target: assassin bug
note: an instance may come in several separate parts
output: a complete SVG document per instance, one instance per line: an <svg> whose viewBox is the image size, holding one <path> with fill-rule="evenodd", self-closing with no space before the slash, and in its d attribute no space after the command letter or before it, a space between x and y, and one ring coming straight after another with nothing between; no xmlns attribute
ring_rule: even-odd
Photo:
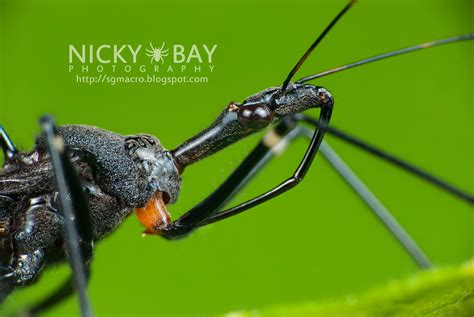
<svg viewBox="0 0 474 317"><path fill-rule="evenodd" d="M148 233L154 233L172 239L184 236L196 228L231 216L255 206L292 188L302 180L318 150L322 150L329 157L332 151L321 143L325 133L332 133L387 159L436 184L472 204L472 196L412 166L328 126L334 102L330 93L323 88L303 83L318 77L387 57L427 47L473 38L472 34L433 42L386 54L345 66L291 83L291 79L309 55L336 22L349 9L350 3L332 22L299 61L281 86L268 89L248 98L241 104L231 103L210 127L171 151L164 150L157 139L149 135L122 136L96 128L81 126L63 126L55 130L51 120L47 118L42 121L44 134L38 139L35 149L28 153L19 152L2 129L2 142L6 160L1 181L0 192L2 196L2 286L5 296L12 288L33 282L38 272L45 265L68 258L73 264L76 287L79 291L84 315L91 315L85 295L85 281L94 243L112 230L136 207ZM229 178L211 195L175 222L171 222L164 206L177 200L180 186L180 175L185 167L249 135L265 128L274 123L275 126ZM263 164L273 155L272 150L278 144L289 141L297 135L306 135L309 131L300 127L299 122L305 122L315 127L315 132L311 134L311 143L301 163L293 176L272 190L254 199L224 211L219 211ZM30 241L24 242L23 226L41 224L47 219L58 225L55 237L54 226L48 226L48 235L34 235L36 242L59 237L60 246L23 251L36 246ZM399 227L365 193L365 198L384 218L389 227L423 267L430 266L429 261ZM31 310L37 312L51 305L72 291L69 282L49 299ZM298 113L311 108L321 108L319 121ZM30 215L34 217L42 211L49 216L38 218L36 224L26 217L22 224L21 216ZM75 226L68 225L71 211L76 215L78 239L74 232ZM68 239L63 239L63 220L66 226ZM361 186L353 182L360 192L365 192ZM63 247L64 242L70 242L70 247ZM79 179L74 176L74 170L78 171ZM83 187L86 197L81 197Z"/></svg>

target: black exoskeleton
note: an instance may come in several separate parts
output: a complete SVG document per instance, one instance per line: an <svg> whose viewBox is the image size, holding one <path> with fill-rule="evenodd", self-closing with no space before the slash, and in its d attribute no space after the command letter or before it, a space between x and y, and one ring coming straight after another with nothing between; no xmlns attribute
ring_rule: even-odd
<svg viewBox="0 0 474 317"><path fill-rule="evenodd" d="M59 127L57 131L66 147L69 159L77 173L90 210L93 241L98 241L111 232L136 208L146 209L150 204L161 203L161 213L164 217L157 225L151 224L148 232L170 239L181 238L210 219L232 197L233 191L223 194L216 193L172 223L164 206L176 202L181 186L181 174L186 167L249 135L259 131L284 118L311 108L321 108L321 120L325 125L329 121L333 104L332 96L323 88L306 84L292 84L283 92L277 87L264 90L246 99L242 104L230 103L209 127L184 142L172 151L165 150L156 137L146 134L124 136L95 127L80 125L67 125ZM8 278L10 284L16 287L33 282L43 267L59 262L67 257L63 213L58 209L59 202L53 170L44 134L39 136L32 152L20 152L15 149L6 132L2 130L6 161L0 176L0 219L1 263L0 282ZM270 191L272 196L278 195L295 186L302 179L315 155L324 133L323 129L317 129L310 147L297 172L285 185ZM295 126L291 123L281 123L280 135L264 141L262 145L266 152ZM238 188L250 171L239 171L231 184L222 186ZM265 201L271 196L267 194L257 198L257 203ZM251 159L257 163L263 153L259 150L256 157ZM239 212L249 209L251 205L238 206ZM157 192L160 199L155 200Z"/></svg>
<svg viewBox="0 0 474 317"><path fill-rule="evenodd" d="M175 202L179 193L181 182L180 176L169 152L164 149L157 138L144 134L124 136L94 127L77 125L59 126L58 131L69 151L71 161L77 171L86 194L91 216L94 240L98 241L114 230L133 209L145 205L156 191L164 192L167 204ZM39 136L33 150L27 153L17 152L6 164L0 176L0 239L3 251L2 265L11 268L15 285L20 285L33 282L38 272L43 266L55 263L65 258L63 215L58 210L58 197L51 163L45 145L44 136Z"/></svg>
<svg viewBox="0 0 474 317"><path fill-rule="evenodd" d="M291 84L292 78L318 44L355 1L351 0L324 30L295 65L281 86L265 89L249 97L241 103L230 102L211 125L168 152L154 136L146 134L124 136L91 126L67 125L56 129L52 119L45 118L41 121L43 131L31 152L19 152L0 124L0 147L4 153L4 165L0 172L0 305L14 288L33 283L43 268L66 259L70 262L74 279L70 279L49 296L27 311L32 315L50 308L77 290L83 316L92 316L92 310L87 300L86 285L94 244L113 231L135 209L148 234L157 234L168 239L181 238L197 228L231 217L276 197L300 184L308 171L319 149L378 216L420 267L431 267L431 262L382 205L374 203L374 196L356 184L355 179L322 142L326 131L415 175L473 205L473 196L419 168L328 125L332 114L334 103L333 97L325 88L304 83L316 78L400 54L454 42L474 39L473 33L426 43L376 56L303 78ZM173 222L165 206L177 201L181 186L181 175L186 167L242 139L268 127L272 127L227 179L207 197ZM297 136L303 136L311 140L294 173L274 187L253 198L226 209L226 205L270 159ZM319 107L319 120L300 113ZM313 131L301 125L311 125Z"/></svg>

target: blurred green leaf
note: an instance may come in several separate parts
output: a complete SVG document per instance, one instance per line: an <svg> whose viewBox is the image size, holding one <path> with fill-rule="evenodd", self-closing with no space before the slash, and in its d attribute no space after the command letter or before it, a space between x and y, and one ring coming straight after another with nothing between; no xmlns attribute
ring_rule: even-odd
<svg viewBox="0 0 474 317"><path fill-rule="evenodd" d="M225 317L268 317L291 316L298 317L309 316L342 317L349 316L353 317L386 316L400 317L409 316L427 316L436 317L447 316L464 317L473 316L474 312L474 262L472 261L462 267L439 269L421 273L411 278L392 282L388 285L359 296L348 297L344 300L324 303L305 303L298 305L291 305L252 311L234 312L225 315Z"/></svg>

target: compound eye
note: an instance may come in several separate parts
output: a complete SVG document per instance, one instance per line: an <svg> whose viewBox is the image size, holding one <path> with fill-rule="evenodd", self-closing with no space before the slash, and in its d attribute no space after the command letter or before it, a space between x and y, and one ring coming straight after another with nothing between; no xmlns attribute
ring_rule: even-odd
<svg viewBox="0 0 474 317"><path fill-rule="evenodd" d="M245 127L251 129L262 129L266 127L273 122L273 114L271 110L267 107L262 105L252 105L244 106L246 105L239 107L238 114L238 119L241 124Z"/></svg>

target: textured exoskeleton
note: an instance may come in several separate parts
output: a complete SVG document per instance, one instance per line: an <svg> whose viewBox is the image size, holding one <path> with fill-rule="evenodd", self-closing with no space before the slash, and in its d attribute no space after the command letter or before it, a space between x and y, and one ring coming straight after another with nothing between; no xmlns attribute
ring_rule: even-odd
<svg viewBox="0 0 474 317"><path fill-rule="evenodd" d="M77 125L67 125L58 128L58 132L63 138L73 164L83 185L90 211L94 241L98 241L114 230L135 208L144 206L158 190L163 193L165 203L174 203L178 196L181 183L181 178L169 152L164 149L156 137L145 134L124 136L94 127ZM39 136L32 152L19 152L13 157L5 162L4 168L0 175L0 218L1 264L4 270L10 270L15 285L19 286L33 282L43 267L65 259L66 255L64 222L62 213L58 211L58 197L51 163L46 149L44 136Z"/></svg>

